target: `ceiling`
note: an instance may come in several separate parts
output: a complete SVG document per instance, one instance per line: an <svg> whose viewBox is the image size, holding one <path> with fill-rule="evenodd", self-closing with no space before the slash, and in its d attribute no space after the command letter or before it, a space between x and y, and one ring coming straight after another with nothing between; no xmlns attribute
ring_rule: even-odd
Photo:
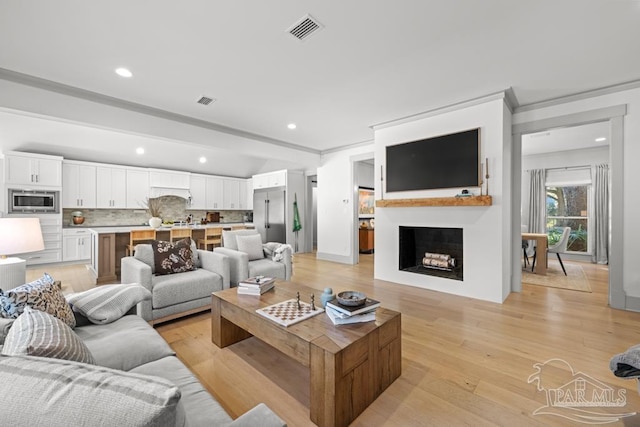
<svg viewBox="0 0 640 427"><path fill-rule="evenodd" d="M31 81L52 83L58 92L95 94L94 101L119 99L131 107L164 112L174 121L190 120L217 129L208 140L186 141L177 134L164 136L84 123L84 118L68 118L58 123L33 111L20 118L22 100L4 99L0 113L0 148L49 151L81 159L243 176L298 164L310 168L323 151L374 140L372 126L511 88L520 106L640 79L640 55L634 55L640 35L640 0L550 0L528 1L496 0L407 0L372 3L366 0L335 2L300 0L222 2L205 0L137 2L118 0L103 2L5 0L0 8L0 79L18 75L25 86ZM323 28L301 42L286 31L309 13ZM239 154L235 144L219 135L228 131L260 141L253 149ZM154 147L144 159L125 155L124 148L143 143ZM215 168L191 163L202 153L217 159ZM117 67L127 67L134 75L127 80L113 73ZM216 99L207 107L196 102L202 95ZM289 122L298 125L294 131L287 128Z"/></svg>

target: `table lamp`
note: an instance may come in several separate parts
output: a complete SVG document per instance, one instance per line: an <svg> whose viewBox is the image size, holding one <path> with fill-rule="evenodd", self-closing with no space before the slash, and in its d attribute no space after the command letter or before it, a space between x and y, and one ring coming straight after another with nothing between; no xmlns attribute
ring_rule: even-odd
<svg viewBox="0 0 640 427"><path fill-rule="evenodd" d="M26 260L15 257L7 257L7 255L13 255L39 251L44 249L44 245L39 218L0 218L0 288L6 291L26 283Z"/></svg>

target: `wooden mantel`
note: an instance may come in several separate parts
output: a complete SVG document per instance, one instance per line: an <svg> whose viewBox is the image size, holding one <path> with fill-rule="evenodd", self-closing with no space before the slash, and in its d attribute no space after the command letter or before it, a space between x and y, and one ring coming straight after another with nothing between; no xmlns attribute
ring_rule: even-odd
<svg viewBox="0 0 640 427"><path fill-rule="evenodd" d="M402 207L451 206L492 206L492 196L485 196L457 197L413 198L415 199L394 199L376 200L376 207Z"/></svg>

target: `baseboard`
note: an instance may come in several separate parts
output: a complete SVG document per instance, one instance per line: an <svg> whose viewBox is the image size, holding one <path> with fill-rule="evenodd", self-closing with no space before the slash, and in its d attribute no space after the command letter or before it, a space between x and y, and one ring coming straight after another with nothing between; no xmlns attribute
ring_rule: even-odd
<svg viewBox="0 0 640 427"><path fill-rule="evenodd" d="M353 265L353 263L351 257L347 256L343 256L327 253L316 252L316 258L320 260L324 260L329 261L345 264Z"/></svg>
<svg viewBox="0 0 640 427"><path fill-rule="evenodd" d="M640 312L640 297L638 297L626 295L625 298L625 309L631 311Z"/></svg>

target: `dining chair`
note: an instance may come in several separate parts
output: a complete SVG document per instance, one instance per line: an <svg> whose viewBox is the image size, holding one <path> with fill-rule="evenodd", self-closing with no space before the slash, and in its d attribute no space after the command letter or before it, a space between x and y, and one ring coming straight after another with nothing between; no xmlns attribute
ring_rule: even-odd
<svg viewBox="0 0 640 427"><path fill-rule="evenodd" d="M209 245L212 245L212 249L216 247L220 247L222 244L222 235L223 227L214 227L212 228L206 228L204 238L197 240L197 244L198 248L208 250Z"/></svg>
<svg viewBox="0 0 640 427"><path fill-rule="evenodd" d="M136 230L130 230L130 241L126 248L125 252L127 256L134 254L135 250L135 246L140 243L147 243L152 240L156 239L156 229L140 229Z"/></svg>
<svg viewBox="0 0 640 427"><path fill-rule="evenodd" d="M555 253L566 277L567 273L561 258L560 253L566 252L570 235L571 229L570 227L564 227L562 233L561 237L557 243L547 249L547 253ZM532 265L532 271L535 266L536 258L536 254L534 251L534 255Z"/></svg>

